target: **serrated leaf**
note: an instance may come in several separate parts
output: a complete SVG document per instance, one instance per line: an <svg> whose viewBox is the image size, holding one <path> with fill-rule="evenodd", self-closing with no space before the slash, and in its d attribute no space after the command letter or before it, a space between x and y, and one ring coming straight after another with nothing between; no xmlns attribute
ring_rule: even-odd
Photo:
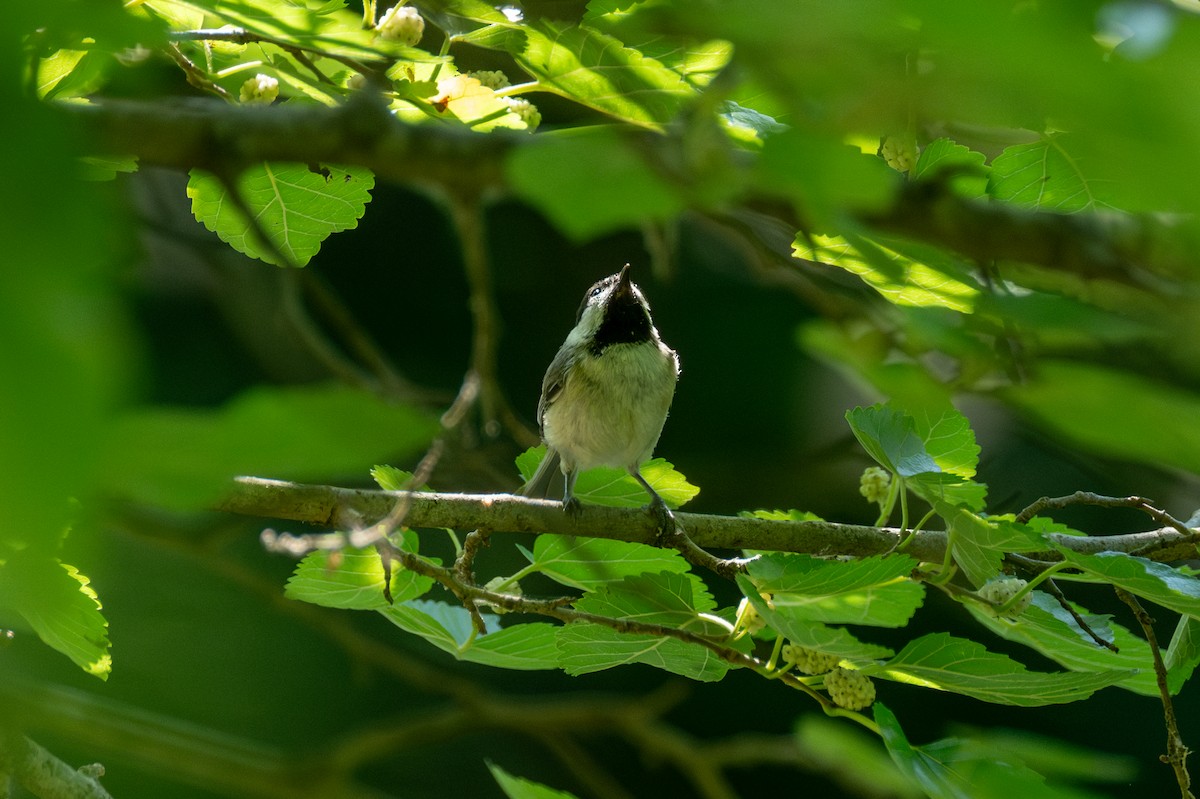
<svg viewBox="0 0 1200 799"><path fill-rule="evenodd" d="M1085 177L1078 164L1065 149L1060 136L1047 136L1036 142L1010 146L992 161L987 191L993 198L1028 208L1065 213L1094 210L1105 205L1097 195L1093 186Z"/></svg>
<svg viewBox="0 0 1200 799"><path fill-rule="evenodd" d="M405 491L411 488L412 473L389 465L374 465L371 470L371 476L381 490L390 491Z"/></svg>
<svg viewBox="0 0 1200 799"><path fill-rule="evenodd" d="M575 608L584 612L645 623L676 627L705 635L722 635L731 631L700 615L713 610L717 606L698 576L688 573L661 572L654 574L639 574L627 576L619 581L610 582L598 590L586 594L574 603Z"/></svg>
<svg viewBox="0 0 1200 799"><path fill-rule="evenodd" d="M105 449L104 488L110 494L161 507L180 509L205 507L220 498L235 475L268 475L283 479L319 479L362 472L366 465L391 457L414 453L437 431L437 422L424 411L387 402L368 391L338 386L303 387L250 389L220 409L170 408L153 407L130 412L111 427Z"/></svg>
<svg viewBox="0 0 1200 799"><path fill-rule="evenodd" d="M712 651L702 646L672 638L649 635L622 633L608 627L590 623L575 623L559 629L557 639L560 663L567 674L576 676L625 665L640 663L700 681L711 682L721 680L731 666Z"/></svg>
<svg viewBox="0 0 1200 799"><path fill-rule="evenodd" d="M516 670L540 670L557 668L559 664L555 641L556 625L544 623L523 623L500 629L494 615L483 614L488 631L487 635L476 635L469 613L461 606L423 600L414 600L382 608L379 612L398 627L423 638L436 647L460 660Z"/></svg>
<svg viewBox="0 0 1200 799"><path fill-rule="evenodd" d="M266 163L246 168L236 179L236 191L261 228L291 265L304 266L318 252L324 240L333 233L354 228L363 214L374 184L373 174L362 168L323 167L319 170L299 164ZM274 251L265 246L229 194L224 183L212 174L192 169L186 193L192 201L192 212L199 221L239 252L277 266L284 266Z"/></svg>
<svg viewBox="0 0 1200 799"><path fill-rule="evenodd" d="M1187 616L1200 619L1200 580L1177 569L1139 557L1117 552L1104 552L1094 555L1083 554L1058 546L1058 550L1066 560L1103 582L1120 587L1138 596ZM1064 573L1059 576L1064 580L1081 579L1076 576Z"/></svg>
<svg viewBox="0 0 1200 799"><path fill-rule="evenodd" d="M433 103L439 114L459 120L468 127L479 132L485 132L500 128L527 130L528 125L492 88L485 86L477 79L468 75L457 75L437 81L438 93Z"/></svg>
<svg viewBox="0 0 1200 799"><path fill-rule="evenodd" d="M362 549L348 549L333 553L322 551L312 552L300 561L285 588L285 597L328 607L361 610L378 610L389 606L384 594L384 574L381 557L374 547ZM434 580L403 569L398 562L392 562L391 593L394 602L402 602L420 597L432 587ZM417 547L416 532L405 532L401 548L414 553Z"/></svg>
<svg viewBox="0 0 1200 799"><path fill-rule="evenodd" d="M1041 591L1033 591L1031 606L1015 618L996 618L974 603L964 603L976 621L1008 640L1023 643L1061 665L1075 671L1136 670L1136 674L1118 683L1118 687L1149 696L1158 696L1158 690L1149 647L1145 640L1112 621L1112 616L1093 614L1086 609L1072 603L1075 609L1094 632L1118 648L1120 652L1114 652L1097 644L1053 597Z"/></svg>
<svg viewBox="0 0 1200 799"><path fill-rule="evenodd" d="M939 472L940 468L927 451L924 443L916 432L915 421L911 415L891 406L878 404L868 407L858 407L846 412L845 416L855 436L863 447L881 466L903 477L907 477L924 472Z"/></svg>
<svg viewBox="0 0 1200 799"><path fill-rule="evenodd" d="M823 521L823 519L812 512L793 509L785 510L773 510L761 509L752 511L741 511L738 515L743 518L755 518L767 520L788 521Z"/></svg>
<svg viewBox="0 0 1200 799"><path fill-rule="evenodd" d="M1003 655L990 652L978 643L943 633L924 635L909 643L894 657L882 664L870 664L860 669L866 675L960 694L997 704L1031 707L1070 702L1087 698L1095 691L1129 678L1134 673L1129 670L1047 673L1028 671L1025 666Z"/></svg>
<svg viewBox="0 0 1200 799"><path fill-rule="evenodd" d="M664 572L656 574L634 575L612 583L582 597L573 605L580 611L612 618L676 628L711 637L722 637L732 631L727 624L721 624L709 613L716 605L696 575ZM625 633L597 624L575 623L561 629L557 639L563 667L569 674L576 675L632 663L642 663L700 680L709 681L720 679L730 666L718 656L701 645L661 636Z"/></svg>
<svg viewBox="0 0 1200 799"><path fill-rule="evenodd" d="M691 567L678 552L635 543L614 540L544 534L536 539L530 561L537 571L561 584L586 591L594 590L626 576L657 572L686 573Z"/></svg>
<svg viewBox="0 0 1200 799"><path fill-rule="evenodd" d="M738 575L736 579L745 596L768 625L793 643L805 648L827 653L858 662L863 662L887 657L893 654L891 650L885 647L860 641L843 628L831 627L819 622L805 620L788 613L776 612L761 596L751 580L744 575Z"/></svg>
<svg viewBox="0 0 1200 799"><path fill-rule="evenodd" d="M896 627L905 625L924 600L924 587L909 578L918 562L907 556L877 556L852 561L826 560L807 555L774 553L763 555L747 564L747 573L761 594L771 594L775 614L803 621Z"/></svg>
<svg viewBox="0 0 1200 799"><path fill-rule="evenodd" d="M938 410L926 408L910 408L909 413L913 416L916 433L923 441L927 451L943 472L969 479L975 476L980 450L969 421L962 413L951 407Z"/></svg>
<svg viewBox="0 0 1200 799"><path fill-rule="evenodd" d="M601 467L584 471L579 474L575 485L574 496L587 503L611 507L641 508L649 503L649 497L643 487L623 469ZM701 490L692 484L668 462L661 458L654 458L640 466L639 472L671 508L678 508L695 497ZM524 481L529 482L545 454L545 446L539 446L526 451L515 460Z"/></svg>
<svg viewBox="0 0 1200 799"><path fill-rule="evenodd" d="M981 291L968 266L952 256L935 248L892 238L845 232L841 235L803 234L793 242L793 257L838 267L858 276L890 302L901 306L946 308L963 313L972 313Z"/></svg>
<svg viewBox="0 0 1200 799"><path fill-rule="evenodd" d="M10 557L0 568L0 605L9 607L16 611L45 644L65 655L86 672L106 681L112 667L107 621L101 613L101 604L88 579L73 566L31 550L26 550Z"/></svg>
<svg viewBox="0 0 1200 799"><path fill-rule="evenodd" d="M957 193L970 198L981 198L987 193L988 168L985 164L986 156L982 153L974 151L947 138L941 138L932 142L923 149L915 166L913 174L913 179L938 179L949 175L949 184L953 186Z"/></svg>
<svg viewBox="0 0 1200 799"><path fill-rule="evenodd" d="M487 765L492 775L508 799L576 799L575 795L567 792L551 788L524 778L515 777L489 761Z"/></svg>
<svg viewBox="0 0 1200 799"><path fill-rule="evenodd" d="M907 478L904 483L911 491L934 507L945 506L952 507L956 506L980 513L986 505L987 486L956 475L942 472L935 473L927 472Z"/></svg>
<svg viewBox="0 0 1200 799"><path fill-rule="evenodd" d="M999 573L1003 554L1009 552L1042 551L1051 546L1038 531L1026 525L1016 523L1011 516L984 517L957 507L948 507L936 502L935 507L945 520L953 534L953 557L975 586L981 586Z"/></svg>
<svg viewBox="0 0 1200 799"><path fill-rule="evenodd" d="M625 47L619 40L584 26L571 26L542 19L533 21L522 28L523 37L506 37L503 42L513 47L512 53L518 64L539 82L539 88L556 93L622 121L657 128L673 119L685 102L695 95L695 90L673 71L636 50Z"/></svg>

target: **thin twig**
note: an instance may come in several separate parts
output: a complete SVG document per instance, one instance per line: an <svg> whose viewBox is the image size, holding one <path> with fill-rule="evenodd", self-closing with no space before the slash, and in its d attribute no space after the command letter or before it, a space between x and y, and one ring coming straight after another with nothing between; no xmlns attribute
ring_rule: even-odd
<svg viewBox="0 0 1200 799"><path fill-rule="evenodd" d="M1191 779L1186 766L1186 760L1190 751L1183 741L1179 731L1168 684L1167 672L1153 627L1153 620L1135 596L1122 588L1113 586L1117 596L1130 607L1143 630L1151 651L1156 677L1164 712L1164 718L1167 731L1167 753L1159 757L1161 761L1171 766L1175 774L1180 791L1181 799L1196 799L1190 789Z"/></svg>
<svg viewBox="0 0 1200 799"><path fill-rule="evenodd" d="M275 45L297 57L303 53L309 53L334 60L360 73L368 74L372 72L372 68L358 60L316 48L297 44L265 35L257 34L241 28L227 28L223 29L201 29L182 31L172 31L169 35L173 41L221 41L241 44L262 43Z"/></svg>
<svg viewBox="0 0 1200 799"><path fill-rule="evenodd" d="M1049 578L1043 585L1047 592L1057 600L1061 607L1069 613L1079 628L1089 635L1097 644L1115 653L1119 653L1119 648L1114 643L1103 638L1091 628L1071 604L1062 591L1053 580Z"/></svg>
<svg viewBox="0 0 1200 799"><path fill-rule="evenodd" d="M172 43L167 46L166 51L168 55L183 71L188 83L197 88L216 95L227 101L233 101L228 91L218 84L210 79L206 72L185 56L178 46Z"/></svg>
<svg viewBox="0 0 1200 799"><path fill-rule="evenodd" d="M1019 523L1025 523L1042 511L1060 509L1079 504L1113 508L1121 507L1139 510L1149 516L1157 523L1163 526L1172 528L1184 536L1195 537L1195 532L1184 523L1163 510L1154 507L1150 500L1139 496L1111 497L1084 491L1078 491L1073 494L1057 498L1043 497L1037 500L1018 514L1015 520Z"/></svg>

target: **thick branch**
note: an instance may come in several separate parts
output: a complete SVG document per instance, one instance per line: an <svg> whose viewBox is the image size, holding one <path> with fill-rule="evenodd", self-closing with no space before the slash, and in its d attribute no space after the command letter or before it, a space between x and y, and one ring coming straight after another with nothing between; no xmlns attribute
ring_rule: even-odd
<svg viewBox="0 0 1200 799"><path fill-rule="evenodd" d="M509 151L538 142L530 135L495 131L485 135L443 125L411 125L396 119L376 97L363 91L342 106L238 106L211 100L144 102L112 99L56 107L92 152L136 156L141 163L186 170L197 166L226 174L260 161L321 162L367 167L383 179L402 183L435 184L459 196L505 187L503 164ZM935 179L907 184L886 211L864 213L861 221L880 229L955 250L980 261L1008 260L1122 280L1144 280L1136 271L1152 264L1156 271L1187 273L1191 266L1187 242L1174 235L1169 223L1125 215L1071 215L1033 212L990 204L968 202L954 194L946 180ZM676 163L684 131L660 135L632 129L621 134L652 163ZM792 230L801 226L781 198L752 190L740 199L748 206L765 206L786 216ZM712 176L662 173L684 193Z"/></svg>
<svg viewBox="0 0 1200 799"><path fill-rule="evenodd" d="M577 518L564 513L559 502L529 499L508 494L477 495L437 493L412 493L405 524L415 527L485 528L496 533L553 533L615 539L654 545L660 535L654 518L642 511L589 506ZM901 539L898 529L817 521L781 521L676 512L676 518L696 545L708 549L747 549L861 557L890 552ZM249 477L238 478L230 495L218 506L221 510L263 518L299 521L330 529L358 528L362 521L383 518L394 508L398 493L311 485ZM1134 552L1161 562L1195 557L1195 539L1168 528L1130 534L1098 537L1050 536L1056 543L1078 552L1092 554L1103 551ZM922 561L940 561L945 553L946 537L942 531L919 531L905 551Z"/></svg>

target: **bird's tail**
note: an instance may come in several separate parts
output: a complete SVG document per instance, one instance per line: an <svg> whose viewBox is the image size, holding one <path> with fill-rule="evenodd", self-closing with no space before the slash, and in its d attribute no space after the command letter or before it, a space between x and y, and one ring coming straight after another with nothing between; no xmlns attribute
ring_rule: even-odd
<svg viewBox="0 0 1200 799"><path fill-rule="evenodd" d="M548 448L547 453L541 462L533 476L515 493L518 495L532 497L545 497L549 488L550 482L554 475L559 472L560 455L552 448Z"/></svg>

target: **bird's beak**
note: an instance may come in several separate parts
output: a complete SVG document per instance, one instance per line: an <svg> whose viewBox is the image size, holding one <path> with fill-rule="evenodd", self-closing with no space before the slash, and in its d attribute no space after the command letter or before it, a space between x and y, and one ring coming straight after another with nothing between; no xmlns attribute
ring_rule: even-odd
<svg viewBox="0 0 1200 799"><path fill-rule="evenodd" d="M618 282L614 291L614 296L620 294L631 294L633 289L633 284L629 277L630 265L626 264L621 270L618 276Z"/></svg>

